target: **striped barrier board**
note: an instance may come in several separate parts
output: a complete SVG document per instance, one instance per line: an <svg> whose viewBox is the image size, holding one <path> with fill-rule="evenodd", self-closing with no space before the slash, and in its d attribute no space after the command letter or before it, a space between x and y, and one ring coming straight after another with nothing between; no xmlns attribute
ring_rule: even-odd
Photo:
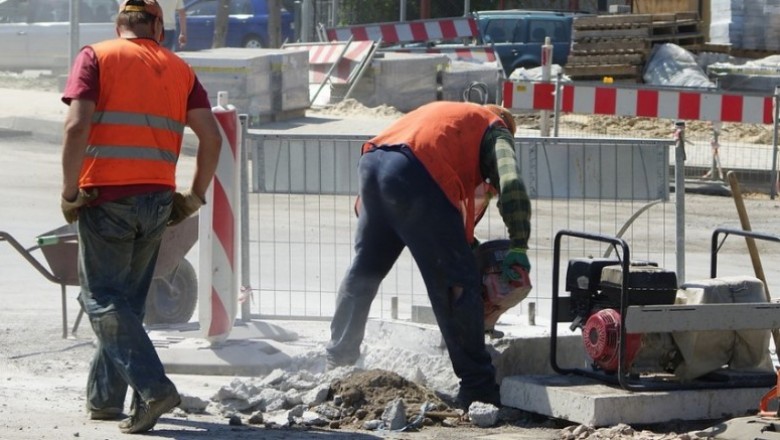
<svg viewBox="0 0 780 440"><path fill-rule="evenodd" d="M207 204L201 208L199 230L200 238L199 256L200 270L198 295L199 321L203 336L213 344L223 342L230 334L238 309L238 294L240 290L239 276L240 192L240 159L241 131L237 110L232 106L216 106L212 110L219 126L223 141L216 173L207 193ZM226 93L219 91L220 101Z"/></svg>
<svg viewBox="0 0 780 440"><path fill-rule="evenodd" d="M329 28L325 30L328 41L344 41L352 37L357 41L371 40L376 41L380 40L386 44L395 44L432 41L439 40L452 40L462 38L471 38L478 35L477 22L471 17L458 17L433 20L418 20L402 22L392 22Z"/></svg>
<svg viewBox="0 0 780 440"><path fill-rule="evenodd" d="M371 52L375 41L336 41L328 43L318 43L288 44L283 46L284 49L309 50L309 84L322 84L333 64L337 63L331 75L330 79L333 84L348 84L356 73L357 69ZM343 51L347 47L346 53ZM343 57L339 56L344 53Z"/></svg>
<svg viewBox="0 0 780 440"><path fill-rule="evenodd" d="M589 86L566 84L562 87L560 110L566 113L594 114L709 121L769 124L773 124L773 96L744 95L725 92L668 90L644 88L622 88L610 86ZM555 102L555 84L526 81L506 81L503 86L503 106L515 110L554 110Z"/></svg>

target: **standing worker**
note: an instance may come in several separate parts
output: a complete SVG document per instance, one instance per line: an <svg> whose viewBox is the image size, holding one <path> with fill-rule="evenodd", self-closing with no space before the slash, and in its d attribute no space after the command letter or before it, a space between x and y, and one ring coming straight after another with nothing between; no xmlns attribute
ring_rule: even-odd
<svg viewBox="0 0 780 440"><path fill-rule="evenodd" d="M184 48L187 42L187 30L186 11L181 0L158 0L163 12L164 20L164 37L161 43L163 47L167 48L172 51ZM179 19L179 33L177 38L176 34L176 25L175 14L177 14Z"/></svg>
<svg viewBox="0 0 780 440"><path fill-rule="evenodd" d="M328 368L354 364L359 357L370 307L380 284L399 256L404 247L408 247L421 272L435 316L460 383L457 401L466 408L475 400L500 406L500 397L494 369L484 341L485 330L480 278L473 249L475 224L486 210L490 193L499 192L498 207L510 236L511 248L504 260L503 276L516 280L521 276L515 271L518 265L528 272L531 267L526 253L530 227L530 202L516 165L513 137L516 127L513 116L500 106L453 102L434 102L423 106L405 115L363 146L358 169L360 186L357 210L359 217L355 241L355 257L339 289L331 330L331 339L326 348Z"/></svg>
<svg viewBox="0 0 780 440"><path fill-rule="evenodd" d="M62 159L63 173L62 210L68 224L78 220L80 302L97 337L97 349L90 368L87 385L87 409L92 419L108 420L121 418L128 384L134 391L130 417L118 424L123 433L138 433L150 430L161 415L179 404L180 397L175 386L165 374L163 366L143 326L145 303L155 267L162 236L166 226L178 223L199 209L216 169L222 139L205 91L188 65L173 53L161 46L164 16L156 0L123 0L116 19L117 38L84 47L74 62L62 99L69 107L65 123ZM175 193L175 172L185 126L190 126L199 140L196 166L191 189L183 193Z"/></svg>

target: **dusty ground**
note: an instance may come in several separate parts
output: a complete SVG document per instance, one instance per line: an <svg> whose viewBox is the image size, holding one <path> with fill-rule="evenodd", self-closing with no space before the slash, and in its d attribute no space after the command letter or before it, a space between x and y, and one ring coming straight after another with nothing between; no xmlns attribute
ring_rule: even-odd
<svg viewBox="0 0 780 440"><path fill-rule="evenodd" d="M131 437L119 433L115 422L95 422L87 420L84 410L84 387L88 365L93 352L92 333L84 322L78 337L67 339L60 338L60 306L55 297L58 288L44 279L4 244L0 242L0 290L3 306L0 310L0 405L0 439L114 439ZM271 439L362 439L385 438L410 439L545 439L568 438L637 439L683 439L696 437L676 434L699 430L713 424L708 422L646 427L616 427L592 431L563 422L517 411L505 412L499 426L486 429L476 428L461 417L446 423L434 419L419 432L399 433L378 433L359 429L360 424L353 420L334 428L300 428L276 429L260 425L249 425L247 415L239 414L242 425L231 425L225 415L217 412L190 413L177 410L163 417L151 437L185 439L224 439L262 438ZM0 230L10 225L25 238L37 233L41 219L59 217L55 198L43 196L59 184L59 159L57 146L40 142L0 138L0 199L6 207L0 211ZM400 395L414 396L414 400L433 399L432 390L422 389L391 372L374 372L366 374L353 374L333 384L334 394L357 391L363 396L362 410L376 415L390 398ZM185 394L208 401L231 377L173 375L173 379ZM733 214L730 209L713 210L713 197L690 196L687 214L691 223L708 225L722 222L719 212L733 222ZM57 89L55 78L45 77L37 79L0 74L0 86L52 91ZM776 216L777 202L761 199L748 207L753 214L767 222ZM341 108L330 109L332 115L350 111L348 102ZM377 108L375 112L392 116L393 108ZM76 312L75 302L69 300L71 323ZM534 121L524 117L520 123L533 126ZM37 223L25 218L34 210ZM729 207L730 202L721 200L716 203ZM452 410L442 401L442 411ZM634 127L641 122L625 121Z"/></svg>

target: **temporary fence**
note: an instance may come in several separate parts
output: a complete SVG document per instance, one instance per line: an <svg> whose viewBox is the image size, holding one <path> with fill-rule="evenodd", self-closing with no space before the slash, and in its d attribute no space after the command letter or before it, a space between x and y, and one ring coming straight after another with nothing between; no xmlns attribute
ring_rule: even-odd
<svg viewBox="0 0 780 440"><path fill-rule="evenodd" d="M327 319L333 314L338 286L353 257L353 238L357 223L354 212L360 145L374 133L332 134L326 130L313 134L287 129L283 131L249 130L244 138L251 153L251 194L248 198L247 233L243 234L247 261L252 261L242 282L244 292L251 292L248 316ZM667 268L675 268L680 282L685 281L685 242L684 191L676 191L674 204L669 199L670 164L675 171L675 186L684 189L681 171L688 149L681 124L677 126L676 138L652 139L545 137L517 137L515 148L532 203L532 235L530 241L535 289L524 304L533 302L539 314L549 310L553 238L560 229L579 230L623 237L631 245L633 258L645 259ZM504 85L504 104L516 111L552 109L558 117L565 110L617 116L650 115L649 107L657 118L681 119L691 116L690 102L699 102L698 117L712 122L757 121L765 122L771 97L741 96L707 91L692 99L689 91L660 90L592 85L564 85L557 96L549 84L511 82ZM424 285L410 253L404 252L389 275L384 280L370 316L407 319L415 317L415 310L429 305ZM475 231L481 239L505 238L505 227L496 209L490 209ZM610 250L586 243L564 250L563 256L606 255ZM677 143L673 159L669 153L671 144ZM512 312L519 313L525 305Z"/></svg>
<svg viewBox="0 0 780 440"><path fill-rule="evenodd" d="M328 318L332 315L339 283L353 257L353 238L357 223L354 212L360 146L371 135L309 134L294 131L248 130L247 138L252 154L250 209L251 313L252 317ZM669 140L516 138L516 149L533 203L531 249L535 289L528 301L536 302L539 313L549 310L552 237L560 228L585 228L607 234L615 234L624 228L624 237L636 247L633 254L656 261L661 265L674 266L674 210L668 207L668 183ZM429 305L424 284L408 251L404 251L393 269L383 282L371 312L372 317L412 319L416 310ZM491 208L475 230L480 239L504 238L506 234L503 222L496 209ZM658 224L670 224L669 230L657 231ZM631 223L630 219L641 211L641 219ZM603 254L605 249L594 249L588 252ZM570 249L580 254L583 249Z"/></svg>

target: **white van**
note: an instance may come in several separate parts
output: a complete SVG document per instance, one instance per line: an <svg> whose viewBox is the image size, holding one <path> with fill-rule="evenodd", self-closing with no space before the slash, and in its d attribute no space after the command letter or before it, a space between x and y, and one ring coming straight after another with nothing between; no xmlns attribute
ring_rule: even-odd
<svg viewBox="0 0 780 440"><path fill-rule="evenodd" d="M0 70L20 71L27 69L44 69L56 72L65 72L69 68L70 48L70 0L0 0ZM79 47L116 37L114 20L118 9L117 0L80 0Z"/></svg>

